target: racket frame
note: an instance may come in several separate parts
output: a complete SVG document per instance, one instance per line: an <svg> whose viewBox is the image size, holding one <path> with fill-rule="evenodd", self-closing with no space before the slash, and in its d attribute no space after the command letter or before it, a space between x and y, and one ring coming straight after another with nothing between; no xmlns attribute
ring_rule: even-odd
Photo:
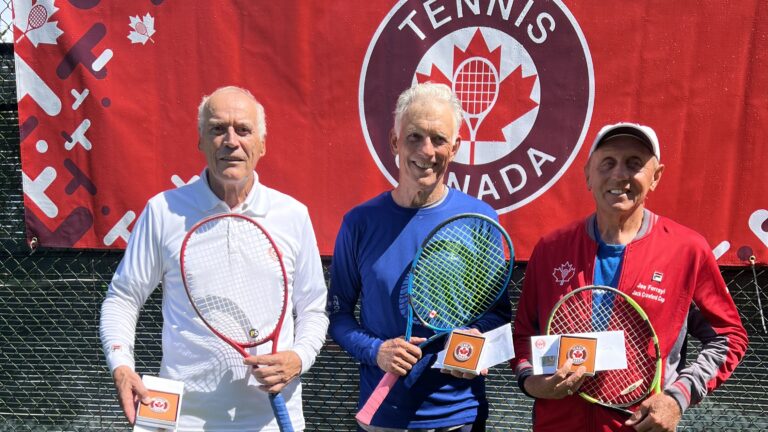
<svg viewBox="0 0 768 432"><path fill-rule="evenodd" d="M494 86L495 90L491 99L478 102L477 100L467 101L460 97L459 98L462 105L462 112L469 118L473 118L477 119L484 118L493 108L498 100L500 90L499 87L501 83L499 73L495 65L487 58L480 56L474 56L466 59L460 64L457 67L452 80L454 92L462 95L476 90L469 91L462 89L456 88L459 77L462 73L470 74L478 72L468 71L463 70L474 62L478 62L489 68L489 73L494 79L488 81L484 81L479 87L477 81L473 82L473 88L481 87L490 83ZM482 110L473 109L471 112L463 108L465 103L485 106Z"/></svg>
<svg viewBox="0 0 768 432"><path fill-rule="evenodd" d="M204 324L218 337L233 347L245 358L251 355L245 350L268 342L272 342L272 354L277 353L277 348L279 336L288 307L288 292L287 275L281 254L274 240L265 228L255 220L247 216L234 213L221 213L206 217L196 223L187 233L182 243L180 257L180 266L183 284L188 297L193 308ZM226 219L231 218L240 219L252 224L262 233L269 242L274 250L280 267L283 284L283 307L278 321L275 327L269 335L265 337L261 337L256 341L245 344L242 344L233 340L219 331L209 323L198 308L188 287L185 268L185 253L187 245L189 241L198 228L213 221Z"/></svg>
<svg viewBox="0 0 768 432"><path fill-rule="evenodd" d="M272 345L271 353L276 355L279 336L288 307L288 280L281 253L276 243L267 230L255 220L247 216L234 213L222 213L206 217L194 224L187 233L182 243L179 260L182 278L184 287L193 308L202 321L215 335L238 351L244 358L250 356L246 349L263 344L269 341ZM275 327L268 336L247 344L238 343L220 332L210 325L196 305L187 285L185 266L185 252L189 240L200 226L216 220L227 218L238 218L254 225L266 238L274 251L280 267L283 284L283 307L278 321ZM280 432L293 432L290 416L284 396L280 393L268 392L268 397Z"/></svg>
<svg viewBox="0 0 768 432"><path fill-rule="evenodd" d="M597 285L588 285L576 289L565 294L555 305L552 309L547 320L546 330L546 334L550 335L551 327L554 316L564 302L565 303L571 297L582 294L585 291L601 290L610 292L623 298L639 315L647 325L651 334L656 357L655 364L656 364L654 376L652 381L648 388L648 392L640 398L627 403L611 404L600 400L580 390L578 395L588 402L597 404L632 416L633 412L627 408L635 405L646 399L649 395L662 392L660 386L661 382L662 360L658 337L648 316L641 306L629 295L615 288ZM628 389L637 383L627 386ZM632 390L624 390L628 392Z"/></svg>
<svg viewBox="0 0 768 432"><path fill-rule="evenodd" d="M479 219L494 226L502 236L501 242L509 247L510 256L508 260L505 255L505 260L507 264L506 274L502 285L504 288L500 289L488 308L484 312L473 318L463 325L468 325L478 320L488 313L506 291L512 276L514 251L510 237L500 224L491 218L485 215L477 213L462 213L453 216L443 221L426 236L412 262L409 277L407 289L408 309L408 321L406 329L406 340L409 340L412 332L414 315L419 320L422 325L434 331L435 335L432 336L419 347L422 347L436 339L456 329L456 327L450 328L437 327L430 324L428 319L419 315L416 311L417 309L413 302L414 270L418 265L420 260L424 253L426 247L430 242L434 235L440 231L443 227L457 220L467 218Z"/></svg>
<svg viewBox="0 0 768 432"><path fill-rule="evenodd" d="M474 56L464 60L460 65L458 65L451 80L452 86L452 90L458 95L462 108L462 116L466 123L470 133L469 142L470 147L469 152L470 160L470 164L474 163L474 147L477 142L476 136L481 124L487 116L493 109L499 98L501 82L499 71L493 63L488 59L482 56ZM488 105L484 109L479 112L469 112L464 107L466 103L479 103L476 101L466 101L460 96L469 92L457 88L457 81L461 73L473 73L464 69L473 62L478 62L482 63L489 68L495 90L492 100L488 101ZM475 82L473 87L477 87L477 82Z"/></svg>

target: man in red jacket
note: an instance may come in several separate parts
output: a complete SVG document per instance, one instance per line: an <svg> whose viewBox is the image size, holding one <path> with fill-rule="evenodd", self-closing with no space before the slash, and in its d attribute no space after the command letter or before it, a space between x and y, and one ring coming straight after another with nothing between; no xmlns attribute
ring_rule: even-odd
<svg viewBox="0 0 768 432"><path fill-rule="evenodd" d="M514 338L516 357L511 363L516 372L521 390L535 399L533 418L534 431L614 431L618 430L673 431L688 407L699 402L728 378L743 357L747 346L747 336L709 246L699 234L645 208L646 196L657 187L663 172L657 135L651 128L633 123L619 123L602 128L593 143L585 170L587 187L592 193L596 206L596 213L544 236L536 246L529 261L515 321ZM612 286L629 295L646 311L657 334L663 360L661 393L652 395L633 408L632 416L585 401L576 394L584 379L584 368L569 374L569 363L552 375L532 375L530 337L544 333L547 317L557 301L568 292L585 285ZM702 349L695 361L685 365L685 347L688 334L701 341Z"/></svg>

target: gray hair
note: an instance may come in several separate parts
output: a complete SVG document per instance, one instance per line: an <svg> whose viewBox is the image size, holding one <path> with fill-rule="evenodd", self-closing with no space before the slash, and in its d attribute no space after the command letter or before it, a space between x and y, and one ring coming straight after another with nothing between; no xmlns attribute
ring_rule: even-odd
<svg viewBox="0 0 768 432"><path fill-rule="evenodd" d="M246 95L254 102L256 109L256 131L261 141L265 140L266 134L266 122L264 109L260 102L255 98L251 92L243 88L235 86L226 86L215 89L211 94L203 96L203 97L198 107L198 114L197 118L198 122L198 132L202 136L204 128L205 114L209 107L209 101L211 96L222 91L238 91Z"/></svg>
<svg viewBox="0 0 768 432"><path fill-rule="evenodd" d="M421 98L431 99L448 103L453 111L454 123L454 135L458 135L462 122L462 110L461 103L450 87L444 84L427 82L417 84L402 92L398 98L394 113L394 122L395 134L399 136L403 116L412 103Z"/></svg>

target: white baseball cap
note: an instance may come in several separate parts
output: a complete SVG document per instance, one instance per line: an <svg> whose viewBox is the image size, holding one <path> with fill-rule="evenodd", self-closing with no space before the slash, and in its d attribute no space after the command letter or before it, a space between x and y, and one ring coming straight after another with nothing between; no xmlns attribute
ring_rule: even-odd
<svg viewBox="0 0 768 432"><path fill-rule="evenodd" d="M660 161L660 148L658 139L654 130L647 126L635 123L623 122L607 125L600 129L590 149L589 153L590 157L597 147L608 139L619 136L631 136L638 139L645 144L656 158Z"/></svg>

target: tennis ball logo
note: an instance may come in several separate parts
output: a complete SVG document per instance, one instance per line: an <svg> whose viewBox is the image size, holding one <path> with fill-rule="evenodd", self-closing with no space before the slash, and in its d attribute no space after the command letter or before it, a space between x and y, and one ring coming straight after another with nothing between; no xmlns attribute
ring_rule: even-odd
<svg viewBox="0 0 768 432"><path fill-rule="evenodd" d="M164 398L160 397L155 397L148 406L151 411L157 413L161 413L159 414L165 413L169 410L170 404L168 400Z"/></svg>
<svg viewBox="0 0 768 432"><path fill-rule="evenodd" d="M587 360L588 352L584 346L580 345L575 345L569 349L567 354L568 358L573 360L573 365L580 365Z"/></svg>
<svg viewBox="0 0 768 432"><path fill-rule="evenodd" d="M464 362L470 359L472 355L473 351L472 345L466 342L461 342L463 343L458 344L454 351L454 357L457 361Z"/></svg>

